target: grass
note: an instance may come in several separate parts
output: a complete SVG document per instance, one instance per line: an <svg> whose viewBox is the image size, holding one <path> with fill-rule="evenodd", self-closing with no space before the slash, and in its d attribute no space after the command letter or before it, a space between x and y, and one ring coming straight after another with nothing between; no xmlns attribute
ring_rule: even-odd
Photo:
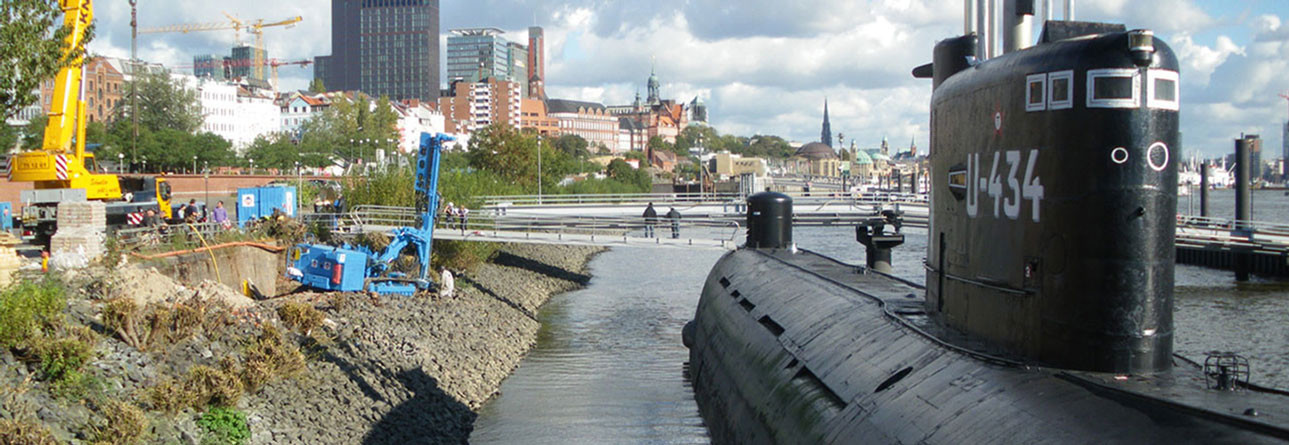
<svg viewBox="0 0 1289 445"><path fill-rule="evenodd" d="M212 330L222 323L222 314L217 310L212 311L208 304L195 299L175 304L152 303L142 308L133 299L124 297L110 300L102 307L102 319L106 327L117 335L122 341L139 350L146 350L154 346L178 343L191 337L201 330Z"/></svg>
<svg viewBox="0 0 1289 445"><path fill-rule="evenodd" d="M216 407L206 412L197 420L197 424L208 434L201 442L204 445L239 445L247 443L251 436L246 416L243 412L232 408Z"/></svg>

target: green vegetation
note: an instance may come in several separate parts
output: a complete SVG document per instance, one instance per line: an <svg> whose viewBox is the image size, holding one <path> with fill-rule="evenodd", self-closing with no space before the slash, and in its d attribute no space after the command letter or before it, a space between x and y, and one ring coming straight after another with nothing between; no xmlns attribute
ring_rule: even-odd
<svg viewBox="0 0 1289 445"><path fill-rule="evenodd" d="M202 445L238 445L246 443L251 436L245 413L232 408L215 407L205 413L197 420L197 424L203 428L209 435L202 440Z"/></svg>
<svg viewBox="0 0 1289 445"><path fill-rule="evenodd" d="M19 110L37 102L36 92L41 82L54 76L62 68L74 65L85 53L85 47L93 38L93 27L86 28L80 40L81 46L66 52L64 40L75 30L63 26L63 15L58 2L46 0L10 0L0 3L0 118L7 119L14 116Z"/></svg>
<svg viewBox="0 0 1289 445"><path fill-rule="evenodd" d="M254 158L256 167L275 168L287 171L294 169L297 162L306 167L321 167L331 165L333 159L342 161L344 165L353 166L374 162L378 148L390 154L395 154L400 136L397 129L397 116L391 108L387 96L376 99L364 96L354 98L340 97L333 99L330 107L320 114L306 121L301 125L298 137L286 134L258 138L248 147L244 157L248 161Z"/></svg>
<svg viewBox="0 0 1289 445"><path fill-rule="evenodd" d="M39 280L21 280L12 286L0 292L0 346L8 348L30 348L32 340L37 340L45 334L52 333L62 326L63 320L62 312L66 304L62 284L52 277Z"/></svg>

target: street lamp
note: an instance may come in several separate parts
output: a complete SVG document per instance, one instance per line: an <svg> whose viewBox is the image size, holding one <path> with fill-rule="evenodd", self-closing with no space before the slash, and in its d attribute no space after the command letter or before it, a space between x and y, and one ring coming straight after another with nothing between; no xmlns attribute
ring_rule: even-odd
<svg viewBox="0 0 1289 445"><path fill-rule="evenodd" d="M537 137L537 147L538 169L538 204L540 205L542 202L542 171L541 152L541 148L542 138L540 134Z"/></svg>
<svg viewBox="0 0 1289 445"><path fill-rule="evenodd" d="M192 158L193 163L192 164L192 174L196 174L197 172L196 165L198 157L199 156L193 155Z"/></svg>
<svg viewBox="0 0 1289 445"><path fill-rule="evenodd" d="M124 161L123 162L124 154L122 153L118 153L118 173L123 173Z"/></svg>
<svg viewBox="0 0 1289 445"><path fill-rule="evenodd" d="M145 173L148 171L147 166L147 160L145 157L142 161L142 172Z"/></svg>
<svg viewBox="0 0 1289 445"><path fill-rule="evenodd" d="M250 172L251 175L254 175L254 165L255 163L253 158L249 158Z"/></svg>

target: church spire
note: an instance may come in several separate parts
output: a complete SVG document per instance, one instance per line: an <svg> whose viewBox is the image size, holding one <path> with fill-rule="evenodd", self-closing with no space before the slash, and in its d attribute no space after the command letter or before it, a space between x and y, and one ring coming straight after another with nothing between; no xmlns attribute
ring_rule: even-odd
<svg viewBox="0 0 1289 445"><path fill-rule="evenodd" d="M829 112L827 98L825 98L824 109L824 115L821 136L821 142L827 146L832 147L833 140L829 116Z"/></svg>
<svg viewBox="0 0 1289 445"><path fill-rule="evenodd" d="M648 101L649 105L658 105L661 101L660 86L660 82L656 74L656 59L651 60L651 74L647 82L648 94Z"/></svg>

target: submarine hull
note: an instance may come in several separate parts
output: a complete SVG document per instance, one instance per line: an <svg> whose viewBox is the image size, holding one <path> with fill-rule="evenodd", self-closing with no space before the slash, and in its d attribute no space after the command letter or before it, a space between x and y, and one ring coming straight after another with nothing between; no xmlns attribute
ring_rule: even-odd
<svg viewBox="0 0 1289 445"><path fill-rule="evenodd" d="M1283 413L1284 398L1244 393L1203 391L1204 377L1188 363L1178 363L1175 370L1149 377L1130 377L1033 367L972 351L967 345L950 343L952 328L938 326L921 312L925 292L918 285L805 251L743 249L729 253L716 264L707 279L688 340L690 344L690 369L696 400L716 443L1281 443L1289 433L1253 417L1240 418L1240 411L1252 406L1264 413ZM1194 397L1179 395L1197 387Z"/></svg>

